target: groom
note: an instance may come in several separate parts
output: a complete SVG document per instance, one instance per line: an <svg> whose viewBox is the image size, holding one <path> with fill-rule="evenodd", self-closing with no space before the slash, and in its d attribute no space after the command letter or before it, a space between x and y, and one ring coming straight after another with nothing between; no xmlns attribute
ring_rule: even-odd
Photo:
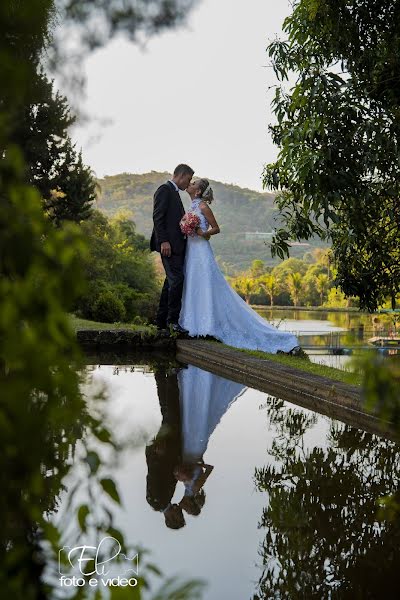
<svg viewBox="0 0 400 600"><path fill-rule="evenodd" d="M161 329L170 328L177 333L189 333L178 324L181 305L184 276L183 270L186 245L186 240L180 229L179 223L185 212L178 190L185 190L188 186L194 173L193 169L185 164L179 164L174 171L172 179L161 185L154 194L153 222L154 226L150 243L150 250L160 252L166 276L161 294L156 320L157 328Z"/></svg>

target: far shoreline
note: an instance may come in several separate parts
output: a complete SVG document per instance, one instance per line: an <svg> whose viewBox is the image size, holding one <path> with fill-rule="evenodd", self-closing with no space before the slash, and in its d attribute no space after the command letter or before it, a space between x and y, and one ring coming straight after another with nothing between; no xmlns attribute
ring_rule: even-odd
<svg viewBox="0 0 400 600"><path fill-rule="evenodd" d="M299 311L308 312L334 312L347 313L370 314L370 315L377 314L381 314L387 311L384 308L380 311L375 311L371 313L367 311L358 309L357 307L329 307L317 306L313 307L297 306L273 306L265 305L249 304L253 309L260 310L260 309L265 310Z"/></svg>

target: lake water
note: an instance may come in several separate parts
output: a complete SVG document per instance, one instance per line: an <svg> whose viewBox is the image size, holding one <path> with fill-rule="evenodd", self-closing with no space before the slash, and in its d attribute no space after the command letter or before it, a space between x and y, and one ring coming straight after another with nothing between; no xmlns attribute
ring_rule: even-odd
<svg viewBox="0 0 400 600"><path fill-rule="evenodd" d="M370 337L382 335L387 336L390 332L394 332L393 321L393 316L385 313L377 314L361 313L357 311L347 312L305 310L256 308L258 313L281 330L293 332L298 338L300 343L305 349L311 361L336 368L352 370L352 356L330 354L326 348L335 348L356 349L360 347L367 348Z"/></svg>
<svg viewBox="0 0 400 600"><path fill-rule="evenodd" d="M107 504L130 545L140 544L151 551L151 560L168 576L202 579L208 584L203 598L207 600L249 600L277 598L304 599L319 598L395 598L400 560L400 529L398 524L377 519L377 500L398 490L400 475L400 449L394 443L220 377L190 365L186 368L161 364L136 366L131 362L125 365L96 365L88 369L84 390L89 399L101 385L106 388L105 418L116 439L126 444L111 472L122 497L123 509ZM75 481L83 474L77 461L68 476L57 520L68 520L67 499ZM95 508L106 500L100 495L92 500ZM84 499L83 485L80 500Z"/></svg>

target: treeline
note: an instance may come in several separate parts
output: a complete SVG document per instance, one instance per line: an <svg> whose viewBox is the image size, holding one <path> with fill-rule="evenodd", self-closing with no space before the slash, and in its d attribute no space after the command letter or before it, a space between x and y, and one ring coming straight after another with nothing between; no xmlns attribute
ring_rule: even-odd
<svg viewBox="0 0 400 600"><path fill-rule="evenodd" d="M80 225L88 245L88 253L83 262L83 267L87 289L79 298L73 310L77 316L103 322L137 322L153 320L156 307L158 302L159 288L155 271L154 262L150 253L148 240L137 232L129 213L121 211L110 220L98 210Z"/></svg>
<svg viewBox="0 0 400 600"><path fill-rule="evenodd" d="M84 164L81 154L70 140L69 129L76 119L71 112L66 98L54 89L53 83L39 67L32 80L31 96L20 114L12 133L12 142L24 151L25 170L24 179L37 190L40 195L44 215L56 229L67 232L70 222L75 223L87 245L81 259L82 275L81 291L71 307L77 316L106 322L131 321L135 318L149 320L153 319L157 298L157 289L154 262L150 257L147 239L138 233L128 211L119 211L110 219L94 208L99 186L90 168Z"/></svg>
<svg viewBox="0 0 400 600"><path fill-rule="evenodd" d="M247 303L272 306L303 306L350 307L358 306L357 298L346 298L342 291L336 287L334 283L336 270L332 263L332 258L330 250L316 249L306 253L302 259L290 258L273 267L268 267L262 260L254 260L250 269L236 277L230 279L230 283L239 294L245 299Z"/></svg>

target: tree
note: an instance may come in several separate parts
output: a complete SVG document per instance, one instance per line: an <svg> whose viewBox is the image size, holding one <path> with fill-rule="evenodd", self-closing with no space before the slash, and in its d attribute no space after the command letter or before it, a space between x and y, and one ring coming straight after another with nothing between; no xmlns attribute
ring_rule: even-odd
<svg viewBox="0 0 400 600"><path fill-rule="evenodd" d="M271 273L261 278L260 279L260 285L262 289L266 292L270 299L270 306L273 307L274 305L274 299L275 295L279 293L280 287L277 277Z"/></svg>
<svg viewBox="0 0 400 600"><path fill-rule="evenodd" d="M148 248L148 241L144 250L142 246L142 236L136 235L134 223L125 219L126 215L122 214L110 220L100 211L94 210L91 216L81 224L81 229L88 246L87 257L81 262L87 284L85 292L78 297L73 309L81 317L108 322L113 314L117 321L131 321L136 316L152 320L158 302L159 290L157 285L154 262ZM104 306L108 299L113 305L108 312Z"/></svg>
<svg viewBox="0 0 400 600"><path fill-rule="evenodd" d="M262 276L265 272L265 262L259 259L256 259L252 261L252 262L250 270L250 276L255 279Z"/></svg>
<svg viewBox="0 0 400 600"><path fill-rule="evenodd" d="M295 307L299 305L299 301L300 295L303 289L302 280L302 276L298 273L289 273L286 279L286 284L291 298Z"/></svg>
<svg viewBox="0 0 400 600"><path fill-rule="evenodd" d="M322 307L324 300L324 298L327 293L329 289L329 284L328 275L321 273L315 279L315 284L317 292L320 294L320 304Z"/></svg>
<svg viewBox="0 0 400 600"><path fill-rule="evenodd" d="M320 263L309 264L309 266L306 273L303 278L303 290L305 293L307 304L313 306L317 306L320 302L320 296L318 291L316 287L316 278L321 274L327 274L327 269Z"/></svg>
<svg viewBox="0 0 400 600"><path fill-rule="evenodd" d="M56 506L61 477L68 472L73 445L87 425L86 437L97 436L104 441L109 435L103 424L85 414L87 403L80 390L83 361L67 316L83 285L82 260L85 256L86 246L78 227L72 222L59 229L53 227L43 213L41 194L31 180L30 165L36 163L27 160L27 148L17 134L19 118L32 108L32 92L36 87L41 59L48 43L55 4L52 0L31 0L27 2L3 0L0 4L0 340L0 436L3 446L1 454L2 491L1 508L5 519L0 541L0 586L4 597L30 600L53 597L55 592L43 577L45 559L52 548L55 556L60 533L43 515ZM177 2L124 2L124 11L119 1L100 2L89 0L60 2L75 20L94 17L90 8L102 6L107 16L114 14L113 32L122 24L131 33L153 23L153 29L175 21ZM34 145L28 150L35 159ZM91 460L92 471L96 469L96 461Z"/></svg>
<svg viewBox="0 0 400 600"><path fill-rule="evenodd" d="M339 288L333 287L328 291L327 300L325 304L326 308L331 307L335 308L339 307L344 308L349 306L349 299L347 299L342 291Z"/></svg>
<svg viewBox="0 0 400 600"><path fill-rule="evenodd" d="M137 233L132 211L125 209L120 209L110 221L111 225L119 232L119 236L123 238L132 247L138 250L148 251L149 247L148 239L143 235Z"/></svg>
<svg viewBox="0 0 400 600"><path fill-rule="evenodd" d="M400 289L400 263L398 251L400 244L400 164L398 160L398 150L400 139L400 88L398 74L400 67L400 1L327 0L315 2L295 0L292 14L283 22L287 40L271 42L268 49L276 75L282 81L294 77L295 84L289 91L277 86L273 107L278 122L271 129L273 140L280 148L278 161L265 167L264 186L281 192L277 202L285 220L284 227L276 232L272 250L282 256L289 251L289 239L309 239L314 233L332 239L334 257L338 271L337 280L346 295L358 295L363 308L374 310L389 295L393 304Z"/></svg>
<svg viewBox="0 0 400 600"><path fill-rule="evenodd" d="M273 268L272 272L276 277L282 281L286 279L287 275L290 273L299 273L303 276L307 270L307 265L301 259L295 258L289 258L281 262Z"/></svg>
<svg viewBox="0 0 400 600"><path fill-rule="evenodd" d="M95 197L96 184L90 168L84 165L81 153L78 154L69 137L68 130L75 120L70 111L66 98L58 92L54 93L53 84L39 67L32 75L32 80L26 100L14 113L12 130L10 132L10 142L21 148L26 168L26 181L37 188L42 196L44 209L57 226L66 220L80 221L89 217Z"/></svg>
<svg viewBox="0 0 400 600"><path fill-rule="evenodd" d="M247 304L250 304L250 298L252 294L256 294L258 292L259 286L257 282L250 278L245 276L244 276L233 279L233 286L238 293L243 296Z"/></svg>

